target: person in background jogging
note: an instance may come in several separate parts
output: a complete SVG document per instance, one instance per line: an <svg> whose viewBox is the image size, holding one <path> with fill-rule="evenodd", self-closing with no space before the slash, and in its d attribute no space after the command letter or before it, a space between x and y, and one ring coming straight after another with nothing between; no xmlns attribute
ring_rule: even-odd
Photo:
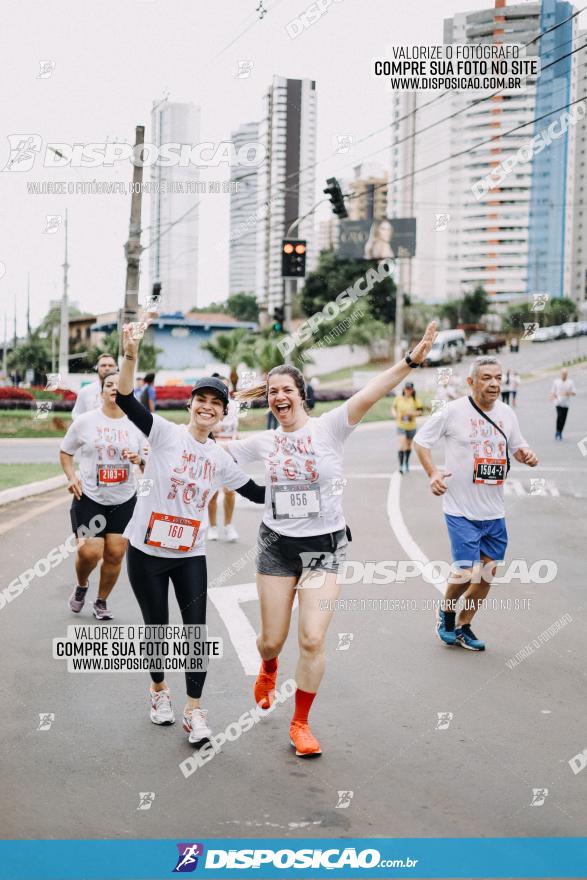
<svg viewBox="0 0 587 880"><path fill-rule="evenodd" d="M568 378L568 371L563 369L559 378L554 381L549 398L555 403L556 409L556 428L555 439L563 441L562 435L567 419L571 397L576 395L576 389L573 381Z"/></svg>
<svg viewBox="0 0 587 880"><path fill-rule="evenodd" d="M514 409L516 406L517 395L520 383L520 377L516 370L510 370L510 404Z"/></svg>
<svg viewBox="0 0 587 880"><path fill-rule="evenodd" d="M251 500L262 503L265 495L264 487L256 485L208 435L227 412L228 394L225 384L217 378L202 378L195 383L189 404L189 424L175 424L145 409L133 396L134 370L138 355L139 339L134 336L137 327L148 325L148 321L123 326L123 357L117 403L149 441L150 451L144 477L153 481L150 493L138 497L134 514L125 531L128 540L127 563L128 576L146 624L167 624L169 620L168 590L171 579L184 625L206 625L207 579L205 541L209 500L220 486L228 486ZM183 716L183 725L191 743L204 743L211 735L205 711L199 704L206 675L205 671L188 671L186 675L187 700ZM162 726L175 722L169 691L162 672L151 672L150 720Z"/></svg>
<svg viewBox="0 0 587 880"><path fill-rule="evenodd" d="M228 402L228 410L221 423L216 425L212 433L215 440L219 442L236 440L238 433L238 419L240 408L238 402L231 397ZM235 506L236 496L234 491L224 486L223 490L223 503L224 529L220 536L227 542L238 542L239 536L232 522ZM219 537L219 532L217 524L218 500L219 492L216 492L210 501L208 510L209 522L207 541L217 541ZM224 382L230 396L229 381L215 372L212 378L217 378Z"/></svg>
<svg viewBox="0 0 587 880"><path fill-rule="evenodd" d="M510 370L507 370L501 386L501 399L503 403L509 405L510 401L511 387L511 375Z"/></svg>
<svg viewBox="0 0 587 880"><path fill-rule="evenodd" d="M488 594L497 563L504 560L508 539L505 520L504 485L509 468L510 452L517 461L534 468L539 461L521 434L517 418L510 407L499 400L502 377L502 369L497 357L483 356L473 360L468 380L472 395L445 404L418 430L414 442L418 457L430 481L430 489L435 496L443 496L443 507L452 550L453 568L437 622L437 636L447 645L459 645L470 650L483 651L486 645L472 631L471 622L480 604ZM436 466L432 458L432 449L442 437L445 442L445 469ZM455 626L457 601L464 595L465 605Z"/></svg>
<svg viewBox="0 0 587 880"><path fill-rule="evenodd" d="M116 404L116 394L119 378L118 373L110 373L102 378L102 408L81 414L71 425L61 443L60 462L68 481L68 491L74 495L71 510L72 529L76 534L82 525L88 530L90 521L99 514L105 518L105 526L93 537L78 537L78 548L76 558L77 585L69 599L69 609L78 614L83 608L87 592L89 576L102 559L98 595L93 608L96 619L113 619L107 607L107 600L118 578L127 543L123 533L132 515L136 501L136 488L132 464L142 466L140 451L143 437ZM74 455L80 451L80 478L75 474Z"/></svg>
<svg viewBox="0 0 587 880"><path fill-rule="evenodd" d="M397 424L399 469L400 474L407 474L409 470L409 459L411 454L412 442L417 429L416 416L421 414L423 410L422 404L417 397L413 382L406 382L402 390L402 394L395 397L391 409L391 413L396 419Z"/></svg>
<svg viewBox="0 0 587 880"><path fill-rule="evenodd" d="M423 361L432 345L436 324L430 323L422 340L406 358L373 378L347 401L316 418L309 416L305 408L306 392L302 373L293 366L283 365L271 370L265 383L237 392L236 399L247 400L266 398L279 427L230 444L227 448L237 463L244 466L255 461L264 462L267 488L264 514L259 534L257 565L257 582L261 614L261 630L257 642L262 664L254 688L255 702L267 710L273 702L278 668L278 658L288 634L296 589L299 603L299 658L296 671L295 711L290 726L290 740L299 757L321 755L321 746L310 730L308 716L323 676L325 663L325 637L333 612L324 610L324 602L338 597L337 569L344 558L350 534L346 526L342 505L344 443L367 412Z"/></svg>
<svg viewBox="0 0 587 880"><path fill-rule="evenodd" d="M111 355L103 354L99 356L94 369L98 372L98 377L96 381L84 386L78 394L71 415L72 421L84 413L92 410L99 409L103 404L101 381L107 374L117 370L118 368L116 361Z"/></svg>

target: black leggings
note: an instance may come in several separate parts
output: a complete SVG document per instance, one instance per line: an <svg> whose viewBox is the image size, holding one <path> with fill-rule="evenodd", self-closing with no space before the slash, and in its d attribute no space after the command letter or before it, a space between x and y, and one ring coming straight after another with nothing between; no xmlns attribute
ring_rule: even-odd
<svg viewBox="0 0 587 880"><path fill-rule="evenodd" d="M556 406L556 411L557 415L556 422L556 432L562 435L562 432L565 426L568 414L568 407Z"/></svg>
<svg viewBox="0 0 587 880"><path fill-rule="evenodd" d="M183 622L187 625L202 625L206 624L207 576L206 558L204 555L181 558L171 558L148 555L129 544L127 552L127 568L129 580L141 610L145 624L167 624L169 620L168 589L169 579L172 581ZM206 676L205 672L186 672L187 696L197 699L201 696ZM151 679L156 683L161 683L164 679L164 673L151 672Z"/></svg>

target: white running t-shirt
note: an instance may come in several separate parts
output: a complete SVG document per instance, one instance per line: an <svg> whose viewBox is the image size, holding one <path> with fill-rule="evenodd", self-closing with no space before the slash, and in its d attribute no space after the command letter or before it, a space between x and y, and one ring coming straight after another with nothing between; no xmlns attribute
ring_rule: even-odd
<svg viewBox="0 0 587 880"><path fill-rule="evenodd" d="M72 421L87 412L101 408L102 402L101 394L102 390L100 381L98 380L82 387L77 396L72 412Z"/></svg>
<svg viewBox="0 0 587 880"><path fill-rule="evenodd" d="M571 398L576 391L574 383L572 379L562 380L561 378L557 378L553 384L551 392L554 398L555 405L560 407L569 408Z"/></svg>
<svg viewBox="0 0 587 880"><path fill-rule="evenodd" d="M62 451L71 455L80 450L79 472L84 495L96 502L108 506L122 504L134 495L136 490L133 466L129 460L122 457L122 452L126 450L135 453L140 453L143 437L134 424L125 416L121 418L110 418L101 409L83 413L71 424L61 444Z"/></svg>
<svg viewBox="0 0 587 880"><path fill-rule="evenodd" d="M205 555L205 535L208 522L208 504L217 489L225 486L231 489L238 489L247 483L249 478L217 443L209 439L204 443L198 442L190 433L187 426L175 424L154 413L152 427L149 435L150 453L144 473L143 489L139 492L134 513L124 533L134 547L150 555L172 558ZM183 550L163 545L173 543L183 546L180 541L189 542L189 549ZM146 543L146 539L157 542L160 546Z"/></svg>
<svg viewBox="0 0 587 880"><path fill-rule="evenodd" d="M505 513L503 484L474 483L474 462L476 458L495 459L506 459L506 444L503 435L476 411L466 396L450 402L428 419L415 435L414 442L430 450L443 436L445 440L445 470L453 475L446 478L447 492L442 496L444 514L462 516L470 520L488 520L504 518ZM512 408L500 401L496 401L488 415L507 435L510 459L517 450L528 445L521 433L516 415Z"/></svg>
<svg viewBox="0 0 587 880"><path fill-rule="evenodd" d="M262 432L252 437L229 443L227 448L237 463L243 465L259 460L264 461L266 477L266 495L263 522L279 534L294 537L303 537L331 533L346 527L342 504L344 443L355 427L349 424L347 402L317 417L310 417L302 429L286 433L280 427ZM317 512L317 515L299 517L298 513Z"/></svg>

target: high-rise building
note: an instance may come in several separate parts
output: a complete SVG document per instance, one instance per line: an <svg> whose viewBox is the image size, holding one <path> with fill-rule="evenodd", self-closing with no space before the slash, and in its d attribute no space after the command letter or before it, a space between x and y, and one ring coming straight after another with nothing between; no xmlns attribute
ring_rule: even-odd
<svg viewBox="0 0 587 880"><path fill-rule="evenodd" d="M307 79L291 79L275 75L266 97L266 109L260 128L260 141L266 145L266 161L259 171L259 212L262 216L259 222L257 288L257 296L261 311L272 317L275 308L284 305L284 284L281 274L281 257L282 241L293 222L311 211L315 203L316 121L316 98L315 81ZM310 269L317 257L314 236L314 214L309 215L292 231L292 237L307 239L307 265Z"/></svg>
<svg viewBox="0 0 587 880"><path fill-rule="evenodd" d="M557 0L542 0L539 27L544 34L539 41L542 72L536 83L535 123L533 135L547 132L551 123L561 130L560 136L550 139L548 146L533 157L529 219L528 256L528 293L547 292L552 297L560 297L569 292L571 280L571 238L569 231L572 221L572 174L575 139L572 129L557 124L564 110L571 102L573 89L572 74L573 61L581 64L580 53L569 55L574 47L575 19L571 20L573 8L570 3Z"/></svg>
<svg viewBox="0 0 587 880"><path fill-rule="evenodd" d="M574 128L574 141L571 203L573 212L569 232L570 239L569 284L570 297L579 302L587 301L587 113L576 124ZM577 61L574 67L574 99L586 102L583 106L587 108L587 53L584 49L587 45L587 31L580 31L574 44L579 50L572 58Z"/></svg>
<svg viewBox="0 0 587 880"><path fill-rule="evenodd" d="M230 205L229 283L229 295L241 292L255 292L256 288L257 239L256 222L258 191L258 169L239 165L232 172L232 180L236 182L236 192L231 192ZM232 142L237 153L248 143L259 142L259 127L257 122L242 125L232 133Z"/></svg>
<svg viewBox="0 0 587 880"><path fill-rule="evenodd" d="M337 248L339 235L338 226L338 220L333 217L327 220L322 220L317 223L316 234L316 250L318 255L324 250L334 250Z"/></svg>
<svg viewBox="0 0 587 880"><path fill-rule="evenodd" d="M155 189L151 196L151 244L149 251L151 283L160 282L162 286L163 307L166 312L187 312L198 305L198 237L199 167L191 163L184 165L178 163L174 165L164 166L155 162L152 166L152 181ZM200 108L193 103L159 102L152 105L152 141L159 149L163 143L198 145L200 137Z"/></svg>
<svg viewBox="0 0 587 880"><path fill-rule="evenodd" d="M563 63L544 69L572 47L573 22L561 23L572 15L572 6L561 0L545 0L505 6L505 0L496 0L495 7L469 13L460 13L444 22L444 43L526 44L526 58L540 57L542 75L526 78L524 89L484 93L450 91L434 100L429 92L393 94L392 164L389 197L390 216L415 216L417 220L417 253L405 273L410 277L404 288L416 297L434 301L457 298L481 284L494 301L507 301L536 292L549 292L551 296L561 296L568 287L569 241L572 147L567 132L533 158L522 156L517 152L561 114L557 111L571 101L571 64ZM498 184L483 192L475 186L503 162L516 157L513 167ZM538 34L554 25L561 25L538 40ZM426 171L421 169L454 155Z"/></svg>
<svg viewBox="0 0 587 880"><path fill-rule="evenodd" d="M387 216L388 206L388 175L382 170L372 169L359 165L354 168L355 177L344 185L344 193L351 192L353 197L346 201L347 212L350 220L369 220L380 219Z"/></svg>

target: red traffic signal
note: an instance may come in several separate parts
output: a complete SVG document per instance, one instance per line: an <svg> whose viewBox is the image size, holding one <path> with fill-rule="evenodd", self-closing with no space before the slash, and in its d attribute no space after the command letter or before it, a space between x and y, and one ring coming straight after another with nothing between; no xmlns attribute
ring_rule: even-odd
<svg viewBox="0 0 587 880"><path fill-rule="evenodd" d="M306 240L283 240L282 245L282 277L287 278L296 278L305 276L306 262Z"/></svg>

